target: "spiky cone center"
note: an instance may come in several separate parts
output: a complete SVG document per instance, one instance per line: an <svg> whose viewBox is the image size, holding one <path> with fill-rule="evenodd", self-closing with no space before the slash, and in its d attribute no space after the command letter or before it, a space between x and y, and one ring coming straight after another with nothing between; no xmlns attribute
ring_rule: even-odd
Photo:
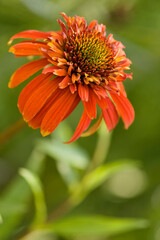
<svg viewBox="0 0 160 240"><path fill-rule="evenodd" d="M65 50L68 54L68 60L72 62L75 70L76 71L81 73L81 75L87 74L88 76L91 75L98 77L107 76L107 70L111 69L113 61L113 58L112 53L110 48L107 44L104 37L98 35L101 35L99 34L94 34L90 32L83 32L80 34L76 33L71 36L67 41L65 45Z"/></svg>
<svg viewBox="0 0 160 240"><path fill-rule="evenodd" d="M115 84L115 82L119 81L118 79L124 80L128 76L122 71L129 68L130 62L126 57L122 49L124 46L119 42L114 40L111 33L106 39L105 33L105 29L103 25L99 25L95 22L92 22L88 27L84 18L76 18L68 19L63 15L67 23L67 28L61 20L57 20L61 24L62 31L50 38L48 44L53 52L48 54L53 58L51 62L55 65L59 67L68 74L69 78L68 84L64 85L66 86L74 84L71 91L72 93L76 91L79 84L87 85L93 88L95 84L96 85L100 85L106 90L110 91L111 90L118 92L119 90Z"/></svg>

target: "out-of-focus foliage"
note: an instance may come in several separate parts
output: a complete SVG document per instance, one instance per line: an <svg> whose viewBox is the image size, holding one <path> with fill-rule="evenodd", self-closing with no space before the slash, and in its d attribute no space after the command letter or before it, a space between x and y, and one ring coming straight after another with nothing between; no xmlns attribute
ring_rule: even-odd
<svg viewBox="0 0 160 240"><path fill-rule="evenodd" d="M89 21L96 19L107 26L107 33L113 32L115 38L121 41L126 47L127 57L132 60L133 81L127 80L125 84L129 98L134 106L136 115L135 122L126 132L121 122L111 136L104 127L97 133L87 138L82 138L70 145L61 144L70 138L77 124L82 111L81 106L63 123L55 131L52 135L43 140L38 131L26 127L3 144L0 148L0 240L7 240L21 239L48 240L78 240L82 239L93 240L144 240L148 239L155 240L160 240L160 156L160 130L159 126L160 120L159 101L160 83L159 79L160 73L160 50L159 46L160 40L160 1L154 0L81 0L77 1L71 0L0 0L0 6L0 87L1 91L0 98L0 132L2 132L19 119L20 115L16 106L18 95L25 83L15 89L8 89L7 84L12 73L20 66L29 60L21 58L14 58L8 51L7 42L12 35L23 30L32 29L47 31L60 29L56 20L59 16L59 12L64 12L68 15L77 15L84 16ZM46 222L46 213L48 217Z"/></svg>

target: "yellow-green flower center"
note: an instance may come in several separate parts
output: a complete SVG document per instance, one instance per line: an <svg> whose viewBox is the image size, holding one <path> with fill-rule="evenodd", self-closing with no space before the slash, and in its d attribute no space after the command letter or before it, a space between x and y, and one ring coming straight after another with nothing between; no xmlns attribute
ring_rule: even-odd
<svg viewBox="0 0 160 240"><path fill-rule="evenodd" d="M79 67L81 69L82 73L86 73L90 75L101 76L107 76L107 70L109 70L113 64L113 60L112 51L108 44L107 43L104 37L101 36L100 33L95 34L95 33L88 32L84 32L84 33L77 34L73 34L72 37L68 39L65 46L65 50L69 55L69 60L72 61L75 67Z"/></svg>

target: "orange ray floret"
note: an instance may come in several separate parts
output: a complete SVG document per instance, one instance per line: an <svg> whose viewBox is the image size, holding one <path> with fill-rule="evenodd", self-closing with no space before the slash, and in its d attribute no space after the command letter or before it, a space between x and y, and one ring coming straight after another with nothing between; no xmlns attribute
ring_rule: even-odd
<svg viewBox="0 0 160 240"><path fill-rule="evenodd" d="M9 84L9 87L12 88L16 87L18 85L34 74L38 71L44 67L48 64L49 64L48 60L44 58L40 58L42 59L35 60L26 64L21 67L15 72L14 73L11 77Z"/></svg>
<svg viewBox="0 0 160 240"><path fill-rule="evenodd" d="M27 85L21 92L19 96L18 103L18 107L21 113L22 113L25 105L27 101L34 92L38 89L40 85L45 84L45 82L49 80L50 78L51 80L51 74L49 74L43 75L45 74L41 74L36 77L30 82Z"/></svg>
<svg viewBox="0 0 160 240"><path fill-rule="evenodd" d="M13 45L14 46L10 47L9 52L11 52L15 54L17 56L26 56L39 55L43 55L41 49L42 48L46 49L47 51L48 47L45 43L36 42L30 41L32 42L26 41Z"/></svg>
<svg viewBox="0 0 160 240"><path fill-rule="evenodd" d="M131 61L126 56L124 50L124 46L121 42L114 39L112 34L106 35L105 27L103 24L99 25L97 21L93 20L88 26L84 17L68 17L65 13L61 13L66 23L59 19L58 22L60 24L61 30L57 32L53 31L48 32L44 32L33 30L24 31L16 34L9 40L10 45L14 39L23 38L24 40L10 47L9 51L18 57L23 56L39 56L39 59L29 62L18 69L12 76L9 83L10 88L15 87L36 73L39 75L33 78L21 92L18 101L18 107L28 125L34 128L40 128L43 136L50 134L63 120L69 116L81 101L83 104L84 110L81 118L73 136L68 143L73 142L81 136L88 136L94 133L99 127L103 118L109 131L115 127L121 116L126 129L130 126L134 119L134 110L127 97L124 87L123 82L128 78L132 79L132 73L125 73L130 67ZM95 124L87 130L92 120L97 118L97 107L101 108L101 114Z"/></svg>

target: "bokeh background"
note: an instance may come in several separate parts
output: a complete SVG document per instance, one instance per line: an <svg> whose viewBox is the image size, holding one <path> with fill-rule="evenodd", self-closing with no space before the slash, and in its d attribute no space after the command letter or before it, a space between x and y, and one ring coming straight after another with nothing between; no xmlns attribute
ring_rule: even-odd
<svg viewBox="0 0 160 240"><path fill-rule="evenodd" d="M20 235L23 239L44 240L77 240L81 239L98 240L160 240L160 106L160 0L81 0L77 1L71 0L0 0L0 132L3 133L21 117L17 107L18 95L25 84L13 89L8 89L8 82L11 75L15 70L29 60L21 58L16 58L8 52L7 42L12 35L23 30L34 29L44 31L59 30L56 19L61 18L58 13L63 12L71 16L75 15L84 16L89 23L93 18L106 25L108 34L113 33L115 39L120 40L126 47L126 55L133 63L131 69L133 73L133 81L127 80L125 84L128 96L134 107L136 115L135 120L131 127L126 132L121 121L112 133L108 134L104 125L99 132L87 138L81 138L75 143L68 145L61 144L70 138L77 124L81 114L81 106L63 123L59 126L53 134L45 139L41 137L39 130L33 130L27 126L1 143L0 150L0 240L6 240L19 239ZM48 214L53 213L51 232L34 232L34 226L35 215L40 215L39 210L35 211L35 204L42 202L43 197L36 200L34 196L34 190L39 187L39 182L32 172L39 178L44 195ZM71 206L63 204L69 196L73 196ZM60 224L54 224L53 218L61 218ZM23 170L19 171L20 168L28 169L27 175ZM87 169L93 169L88 177ZM42 229L39 224L35 228ZM33 186L34 179L37 185ZM132 218L132 222L127 218Z"/></svg>

